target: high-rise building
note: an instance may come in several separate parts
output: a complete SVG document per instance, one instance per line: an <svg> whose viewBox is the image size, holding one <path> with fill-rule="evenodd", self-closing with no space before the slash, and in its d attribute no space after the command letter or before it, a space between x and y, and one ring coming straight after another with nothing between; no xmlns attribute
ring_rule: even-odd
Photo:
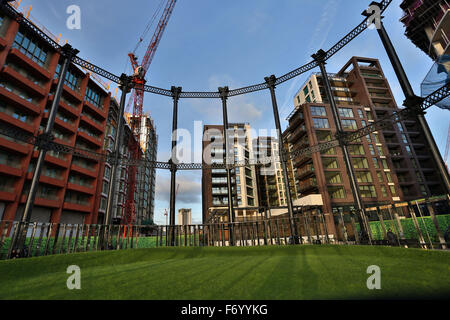
<svg viewBox="0 0 450 320"><path fill-rule="evenodd" d="M444 55L450 55L450 0L404 0L400 6L406 14L400 20L406 28L405 34L413 43L434 60L438 57Z"/></svg>
<svg viewBox="0 0 450 320"><path fill-rule="evenodd" d="M62 61L59 53L51 47L37 34L19 26L18 22L9 18L0 12L0 126L22 131L36 136L43 132L49 115L59 77ZM52 151L48 151L46 156L30 221L61 223L103 223L107 200L111 171L110 165L100 161ZM70 64L64 86L53 131L55 142L69 146L97 153L111 153L113 148L119 108L117 102L103 86L89 74L74 64ZM38 152L37 148L5 135L0 135L0 220L17 220L21 217L35 167ZM125 201L126 179L127 172L125 166L118 171L118 186L115 200L113 218L120 218L122 214L122 205ZM147 142L146 153L151 159L156 153L156 134L152 131ZM129 153L128 146L131 130L129 126L125 126L121 154L125 158ZM145 176L149 186L153 184L153 188L143 186L143 190L149 189L149 200L154 189L154 170ZM149 204L147 211L142 216L151 218L153 205Z"/></svg>
<svg viewBox="0 0 450 320"><path fill-rule="evenodd" d="M157 139L156 128L150 114L142 115L140 122L141 126L140 131L140 138L141 148L143 153L142 157L143 161L137 172L136 199L136 213L135 222L139 224L146 220L153 220L154 215L155 187L156 170L152 163L157 160ZM127 114L126 116L129 122L132 121L132 115Z"/></svg>
<svg viewBox="0 0 450 320"><path fill-rule="evenodd" d="M206 223L212 221L227 221L228 200L227 179L227 173L225 169L217 169L203 168L202 173L202 190L203 222ZM258 210L253 208L258 207L259 202L258 199L256 171L254 166L242 166L234 169L232 173L231 183L234 197L233 202L235 210L235 220L237 221L253 219L258 216ZM225 155L223 143L223 138L224 130L222 125L205 125L203 137L203 164L219 163L223 164ZM249 160L254 158L252 138L250 132L250 124L238 123L236 124L229 124L229 129L234 131L234 138L229 142L235 162Z"/></svg>
<svg viewBox="0 0 450 320"><path fill-rule="evenodd" d="M18 22L0 13L0 125L4 128L11 127L37 136L42 132L47 122L61 66L60 54L50 47L35 34L20 26ZM104 164L98 161L50 151L46 155L36 199L30 221L73 223L97 223L99 202L100 198L96 196L96 190L103 177ZM102 152L106 123L111 96L86 73L71 63L67 74L53 132L56 142L72 147L80 148L95 152ZM35 165L38 152L32 145L25 144L16 139L0 135L0 218L7 220L19 219L23 211Z"/></svg>
<svg viewBox="0 0 450 320"><path fill-rule="evenodd" d="M254 146L255 152L261 160L268 157L273 158L273 162L256 168L257 175L259 202L260 206L266 208L287 206L287 198L285 188L283 173L279 159L279 144L278 139L271 137L258 137L255 141ZM289 179L292 199L293 201L297 199L297 184L292 165L292 161L288 161L288 167Z"/></svg>
<svg viewBox="0 0 450 320"><path fill-rule="evenodd" d="M444 194L445 189L420 126L415 120L406 120L357 140L348 145L352 164L358 183L358 187L365 206ZM329 74L333 95L339 109L340 120L345 131L355 131L368 125L399 110L393 96L391 89L378 60L367 58L354 57L336 74ZM354 202L341 148L332 148L327 151L305 156L299 156L294 159L294 167L299 183L299 193L303 196L310 194L320 194L323 200L325 213L339 210L348 211L353 208ZM289 126L285 133L289 135L288 141L293 151L335 139L336 130L321 74L313 74L300 89L294 98L295 109L289 117Z"/></svg>
<svg viewBox="0 0 450 320"><path fill-rule="evenodd" d="M192 209L179 209L178 212L178 225L184 226L187 225L192 225Z"/></svg>

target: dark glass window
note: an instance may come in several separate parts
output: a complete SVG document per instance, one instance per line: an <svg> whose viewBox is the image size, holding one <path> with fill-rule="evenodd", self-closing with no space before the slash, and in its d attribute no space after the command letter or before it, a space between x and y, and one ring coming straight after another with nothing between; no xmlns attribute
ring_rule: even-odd
<svg viewBox="0 0 450 320"><path fill-rule="evenodd" d="M19 31L16 36L12 47L17 49L35 62L42 67L45 66L48 54L47 50L43 49L37 42L30 38L26 35Z"/></svg>

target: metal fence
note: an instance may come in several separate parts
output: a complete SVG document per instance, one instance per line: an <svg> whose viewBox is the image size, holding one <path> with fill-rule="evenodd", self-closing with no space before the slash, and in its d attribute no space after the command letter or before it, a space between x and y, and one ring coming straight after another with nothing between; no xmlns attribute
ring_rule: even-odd
<svg viewBox="0 0 450 320"><path fill-rule="evenodd" d="M137 225L133 226L121 225L92 225L7 221L0 221L0 259L7 259L93 251L167 247L171 246L182 247L194 247L255 246L333 244L356 245L386 245L412 247L427 249L447 249L450 245L450 217L449 196L400 203L375 206L366 208L369 233L366 237L362 237L358 216L350 209L335 210L331 213L325 213L317 207L309 210L297 210L293 219L286 217L274 217L234 223L223 222L194 225L175 225L159 226ZM11 238L15 232L21 233L20 250L11 246Z"/></svg>

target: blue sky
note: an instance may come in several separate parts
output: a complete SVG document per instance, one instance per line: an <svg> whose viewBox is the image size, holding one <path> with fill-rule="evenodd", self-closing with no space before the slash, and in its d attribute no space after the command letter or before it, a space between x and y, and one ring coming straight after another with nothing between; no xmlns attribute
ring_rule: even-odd
<svg viewBox="0 0 450 320"><path fill-rule="evenodd" d="M147 77L148 84L164 88L180 85L186 91L216 91L219 86L240 87L263 82L264 77L274 74L280 76L310 61L310 55L320 49L327 50L363 20L360 12L366 9L370 1L352 0L240 0L221 1L217 0L178 0ZM62 33L62 37L80 51L79 56L118 75L131 72L127 54L132 51L156 8L161 0L110 1L66 0L23 0L20 9L32 4L32 17L44 25L54 34ZM404 35L404 28L399 21L403 11L398 7L402 0L394 0L385 14L384 23L402 61L416 94L420 94L420 85L433 63L431 59L414 46ZM367 30L330 60L327 66L328 72L335 72L353 56L365 56L379 59L399 105L405 100L376 30ZM274 124L269 92L265 91L229 99L229 117L232 122L248 122L256 129L274 129ZM148 94L145 97L145 110L150 112L155 121L159 138L158 159L166 162L170 154L172 99ZM219 100L195 100L181 100L179 108L179 127L192 131L194 121L200 121L204 124L221 124L221 105ZM187 207L193 209L193 223L201 223L201 172L182 172L177 175L180 185L177 208ZM293 96L311 73L307 73L276 88L283 128L288 124L284 119L293 110ZM444 152L449 121L449 112L433 106L426 116L440 149ZM164 223L163 210L169 206L170 173L165 171L157 171L157 184L155 218L156 223ZM73 3L81 8L81 30L70 30L66 28L67 13L66 8ZM142 46L137 55L142 58L146 46Z"/></svg>

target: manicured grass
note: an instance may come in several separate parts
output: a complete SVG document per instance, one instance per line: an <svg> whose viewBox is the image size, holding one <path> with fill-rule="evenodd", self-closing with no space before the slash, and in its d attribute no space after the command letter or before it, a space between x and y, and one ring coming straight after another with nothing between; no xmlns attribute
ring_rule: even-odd
<svg viewBox="0 0 450 320"><path fill-rule="evenodd" d="M69 255L61 255L6 261L0 261L0 299L217 299L221 300L258 299L367 299L390 298L423 298L450 297L450 252L384 247L354 246L335 246L256 247L212 248L163 248L81 253ZM66 286L67 275L66 270L69 265L78 265L81 269L81 290L68 290ZM381 290L368 290L365 283L370 275L365 272L370 265L378 265L381 269Z"/></svg>

